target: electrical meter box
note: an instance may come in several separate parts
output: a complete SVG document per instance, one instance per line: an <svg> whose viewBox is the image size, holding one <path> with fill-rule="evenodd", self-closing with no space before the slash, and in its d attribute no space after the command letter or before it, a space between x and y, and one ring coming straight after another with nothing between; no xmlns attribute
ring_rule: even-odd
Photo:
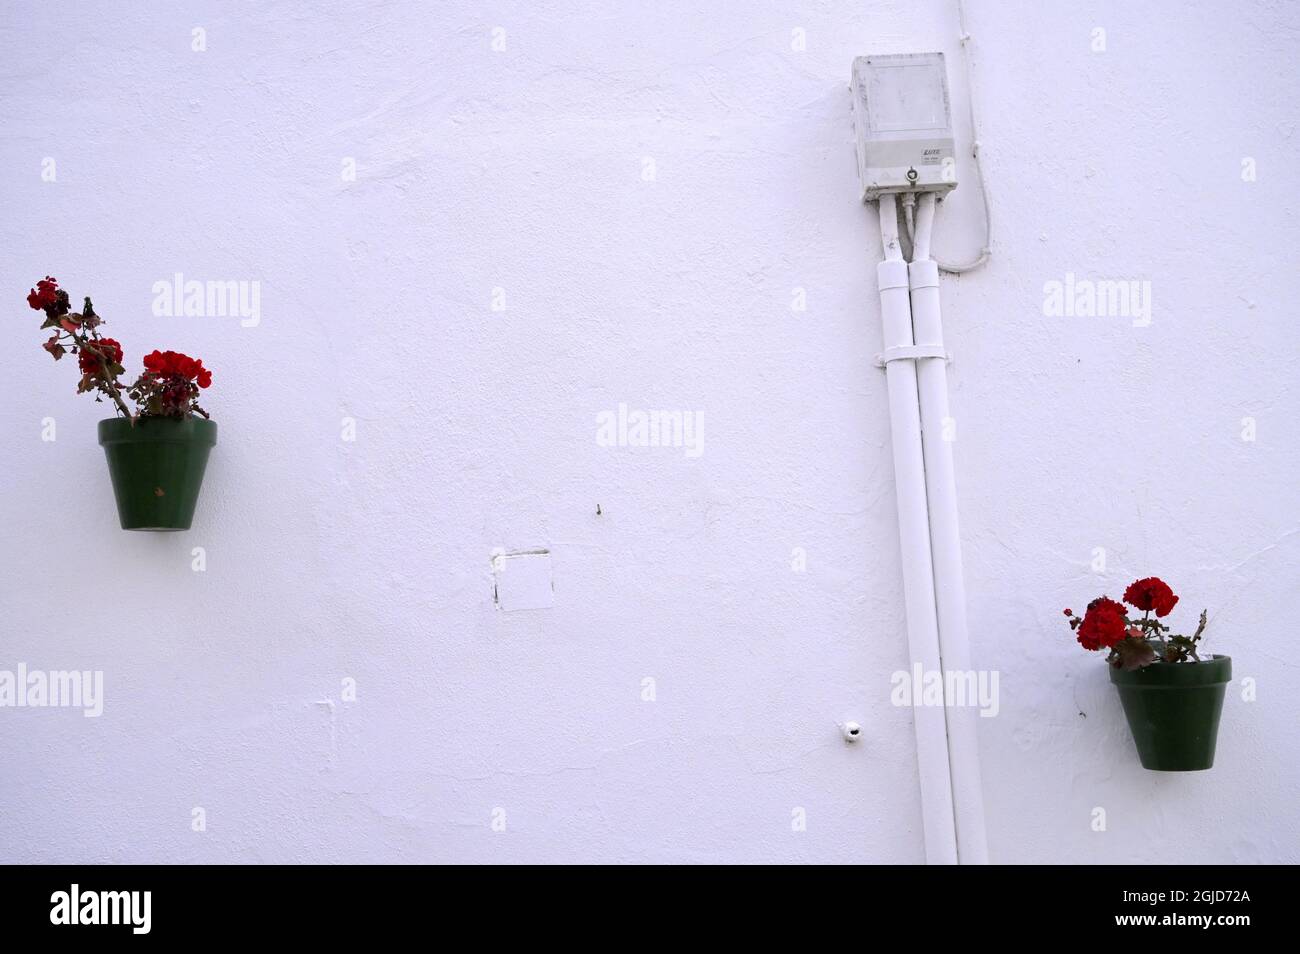
<svg viewBox="0 0 1300 954"><path fill-rule="evenodd" d="M945 64L942 52L859 56L853 61L851 87L858 166L864 201L872 201L887 193L935 192L942 196L956 187L954 144Z"/></svg>

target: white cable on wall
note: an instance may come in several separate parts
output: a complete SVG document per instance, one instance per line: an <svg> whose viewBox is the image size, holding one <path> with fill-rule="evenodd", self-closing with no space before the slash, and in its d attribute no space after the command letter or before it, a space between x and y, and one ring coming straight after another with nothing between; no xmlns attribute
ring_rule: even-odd
<svg viewBox="0 0 1300 954"><path fill-rule="evenodd" d="M980 156L980 144L974 106L975 96L970 59L969 44L971 37L966 28L963 0L956 0L965 75L967 83L969 118L973 157L982 199L985 224L985 237L983 246L975 259L969 263L953 264L935 260L941 271L958 274L974 270L987 262L991 255L991 239L992 231L991 212L987 186ZM909 239L912 230L909 226Z"/></svg>

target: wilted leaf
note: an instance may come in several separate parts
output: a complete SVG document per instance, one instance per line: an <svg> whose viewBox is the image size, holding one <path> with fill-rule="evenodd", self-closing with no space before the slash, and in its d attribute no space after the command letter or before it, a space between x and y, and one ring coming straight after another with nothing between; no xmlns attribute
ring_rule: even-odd
<svg viewBox="0 0 1300 954"><path fill-rule="evenodd" d="M1114 647L1119 667L1127 671L1140 669L1157 661L1157 653L1147 640L1130 637L1119 641Z"/></svg>

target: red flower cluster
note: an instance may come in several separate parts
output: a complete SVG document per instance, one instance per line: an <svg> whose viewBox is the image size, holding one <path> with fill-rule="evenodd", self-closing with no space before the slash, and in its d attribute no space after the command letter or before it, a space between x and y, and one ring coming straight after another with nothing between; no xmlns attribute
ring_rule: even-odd
<svg viewBox="0 0 1300 954"><path fill-rule="evenodd" d="M1123 597L1124 601L1144 612L1155 610L1157 617L1165 617L1171 612L1179 599L1167 584L1155 576L1134 581L1125 591Z"/></svg>
<svg viewBox="0 0 1300 954"><path fill-rule="evenodd" d="M1130 618L1124 604L1102 596L1089 603L1083 618L1076 617L1069 608L1064 611L1080 645L1088 651L1108 650L1107 663L1130 672L1158 662L1175 663L1199 660L1198 647L1207 623L1207 612L1202 612L1198 628L1190 637L1176 634L1160 618L1169 615L1179 600L1169 586L1157 577L1146 577L1135 581L1125 589L1123 600L1144 615Z"/></svg>
<svg viewBox="0 0 1300 954"><path fill-rule="evenodd" d="M156 350L145 356L143 363L146 370L159 377L179 376L188 381L195 381L200 388L206 388L211 385L212 377L211 371L203 367L201 359L195 359L174 351L161 352Z"/></svg>
<svg viewBox="0 0 1300 954"><path fill-rule="evenodd" d="M32 309L45 312L39 330L51 333L41 346L57 361L70 352L77 355L81 376L77 384L77 393L95 392L97 401L106 398L112 401L120 415L133 420L140 417L168 417L184 419L192 415L209 416L198 402L200 390L210 387L213 373L198 359L173 351L154 351L144 358L145 370L129 385L124 383L123 348L115 339L101 337L96 329L105 322L96 312L89 296L80 311L73 311L67 291L60 288L56 279L48 275L31 289L26 301ZM133 412L124 398L129 398L137 404Z"/></svg>
<svg viewBox="0 0 1300 954"><path fill-rule="evenodd" d="M105 372L100 357L106 359L110 366L114 364L121 365L123 360L123 352L119 342L110 338L103 338L89 341L81 347L78 356L79 367L83 374L101 375Z"/></svg>
<svg viewBox="0 0 1300 954"><path fill-rule="evenodd" d="M1103 596L1089 603L1083 619L1077 626L1077 640L1086 650L1095 651L1104 647L1111 648L1128 635L1126 613L1122 604Z"/></svg>
<svg viewBox="0 0 1300 954"><path fill-rule="evenodd" d="M55 304L57 299L58 287L57 280L50 276L38 281L36 289L32 289L27 299L29 306L35 310L43 310Z"/></svg>

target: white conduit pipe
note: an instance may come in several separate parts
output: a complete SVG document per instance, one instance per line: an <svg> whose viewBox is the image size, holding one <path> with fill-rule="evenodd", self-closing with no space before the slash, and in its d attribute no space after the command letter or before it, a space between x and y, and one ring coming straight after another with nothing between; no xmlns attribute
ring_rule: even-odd
<svg viewBox="0 0 1300 954"><path fill-rule="evenodd" d="M952 449L955 434L949 411L946 360L940 356L916 360L920 403L926 492L941 655L946 687L950 679L966 677L968 687L974 675L971 665ZM947 707L948 749L959 861L963 864L988 864L977 734L978 713L970 697L965 704ZM917 211L913 260L908 267L911 302L911 320L915 344L943 348L939 285L939 265L929 257L936 203L933 192L921 195Z"/></svg>
<svg viewBox="0 0 1300 954"><path fill-rule="evenodd" d="M941 673L941 667L923 453L916 363L911 360L886 361L909 654L913 671L919 665L924 673ZM926 859L928 864L955 864L958 859L944 706L913 705ZM899 243L895 195L889 194L879 197L881 237L886 257L877 267L885 350L914 345L907 264L903 259Z"/></svg>

